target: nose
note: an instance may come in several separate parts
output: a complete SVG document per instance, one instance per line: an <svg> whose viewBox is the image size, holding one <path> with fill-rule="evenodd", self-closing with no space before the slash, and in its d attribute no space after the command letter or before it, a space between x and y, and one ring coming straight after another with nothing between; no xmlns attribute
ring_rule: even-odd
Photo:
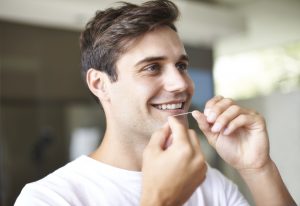
<svg viewBox="0 0 300 206"><path fill-rule="evenodd" d="M171 92L180 92L184 91L189 87L189 83L190 79L187 73L180 71L176 68L172 68L167 72L166 73L164 77L164 86L166 91Z"/></svg>

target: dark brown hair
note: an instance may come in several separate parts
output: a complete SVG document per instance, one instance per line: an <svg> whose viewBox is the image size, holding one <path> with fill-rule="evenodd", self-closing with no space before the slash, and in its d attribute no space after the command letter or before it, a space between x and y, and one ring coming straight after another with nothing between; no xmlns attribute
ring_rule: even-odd
<svg viewBox="0 0 300 206"><path fill-rule="evenodd" d="M168 0L155 0L146 2L140 5L122 2L120 6L116 8L110 8L103 11L97 11L95 17L90 20L87 24L85 30L81 33L80 40L81 55L82 73L85 79L87 71L91 68L107 73L112 82L117 80L116 63L121 54L125 52L130 41L160 26L168 26L176 31L174 23L177 19L179 15L179 11L175 4Z"/></svg>

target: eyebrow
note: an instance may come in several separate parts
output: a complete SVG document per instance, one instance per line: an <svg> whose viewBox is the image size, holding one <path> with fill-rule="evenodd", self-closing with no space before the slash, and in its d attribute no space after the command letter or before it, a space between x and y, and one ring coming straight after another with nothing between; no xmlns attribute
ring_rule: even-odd
<svg viewBox="0 0 300 206"><path fill-rule="evenodd" d="M151 57L147 57L137 62L135 65L136 66L146 63L155 61L159 61L167 59L167 57L165 56L151 56L153 57L149 56ZM178 60L182 61L186 61L189 62L189 59L187 55L184 54L180 56Z"/></svg>

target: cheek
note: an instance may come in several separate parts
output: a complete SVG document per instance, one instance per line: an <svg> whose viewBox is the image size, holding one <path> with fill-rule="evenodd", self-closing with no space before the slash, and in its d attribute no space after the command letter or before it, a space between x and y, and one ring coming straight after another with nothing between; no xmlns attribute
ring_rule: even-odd
<svg viewBox="0 0 300 206"><path fill-rule="evenodd" d="M111 91L113 95L112 100L113 101L120 103L121 102L131 102L132 104L136 104L139 102L148 101L148 99L152 97L159 89L159 83L160 82L155 79L142 79L144 80L139 79L139 80L135 79L131 79L128 81L120 82L112 87L112 91Z"/></svg>
<svg viewBox="0 0 300 206"><path fill-rule="evenodd" d="M135 86L134 90L140 98L146 99L147 100L151 98L158 92L160 87L159 85L159 81L155 80L157 79L153 79L151 80L147 80L139 81Z"/></svg>
<svg viewBox="0 0 300 206"><path fill-rule="evenodd" d="M151 82L150 82L146 84L140 84L136 86L136 90L142 95L148 96L154 93L155 93L156 89L157 91L157 86Z"/></svg>

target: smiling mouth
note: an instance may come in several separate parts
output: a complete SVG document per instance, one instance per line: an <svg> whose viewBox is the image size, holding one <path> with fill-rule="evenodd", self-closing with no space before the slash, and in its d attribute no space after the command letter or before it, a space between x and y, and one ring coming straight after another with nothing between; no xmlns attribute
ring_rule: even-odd
<svg viewBox="0 0 300 206"><path fill-rule="evenodd" d="M182 110L184 107L185 102L181 102L179 103L163 104L155 104L151 106L153 106L158 109L161 110Z"/></svg>

